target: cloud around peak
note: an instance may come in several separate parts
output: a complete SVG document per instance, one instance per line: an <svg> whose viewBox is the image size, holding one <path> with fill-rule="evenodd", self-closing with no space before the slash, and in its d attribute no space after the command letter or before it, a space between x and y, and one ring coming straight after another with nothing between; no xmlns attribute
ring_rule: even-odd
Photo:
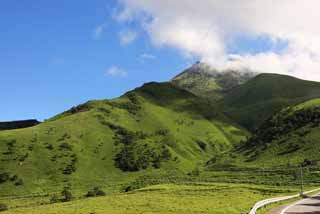
<svg viewBox="0 0 320 214"><path fill-rule="evenodd" d="M320 80L320 30L317 26L320 15L317 10L320 6L320 2L316 0L303 1L299 0L259 0L255 1L249 0L204 0L197 2L190 0L118 0L122 8L116 15L118 21L125 22L135 21L140 23L141 28L147 32L152 43L157 47L172 47L178 49L185 57L194 57L210 63L218 68L224 69L228 67L244 67L263 72L274 72L292 75L307 79L315 79ZM272 43L276 44L280 41L285 41L287 45L279 53L271 49L256 53L231 53L227 47L231 45L238 45L235 41L240 37L256 38L267 37ZM233 56L231 61L229 55Z"/></svg>

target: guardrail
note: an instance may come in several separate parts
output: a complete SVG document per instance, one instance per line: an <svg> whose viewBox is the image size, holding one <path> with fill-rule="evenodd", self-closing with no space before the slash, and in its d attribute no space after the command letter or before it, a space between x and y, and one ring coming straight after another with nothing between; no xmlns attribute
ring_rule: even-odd
<svg viewBox="0 0 320 214"><path fill-rule="evenodd" d="M264 207L267 205L278 202L290 199L295 198L300 196L300 194L295 194L297 195L286 196L274 198L268 199L263 200L256 203L250 211L249 214L256 214L257 210ZM304 193L304 194L308 194L313 192L320 191L320 188L317 189L305 192Z"/></svg>

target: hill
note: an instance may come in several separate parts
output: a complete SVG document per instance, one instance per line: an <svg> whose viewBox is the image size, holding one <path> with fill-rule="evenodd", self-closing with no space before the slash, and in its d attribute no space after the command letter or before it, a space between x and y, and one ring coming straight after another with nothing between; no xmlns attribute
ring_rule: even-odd
<svg viewBox="0 0 320 214"><path fill-rule="evenodd" d="M248 71L241 71L227 70L220 72L208 64L202 62L198 62L192 66L181 73L172 79L171 82L178 87L182 88L198 96L203 97L209 98L214 100L221 99L225 92L247 81L256 75L256 73Z"/></svg>
<svg viewBox="0 0 320 214"><path fill-rule="evenodd" d="M297 166L302 163L309 165L316 165L320 160L319 156L320 136L320 99L314 99L292 107L287 107L265 121L255 132L249 140L239 145L231 154L227 159L230 164L249 167L250 166L281 166L289 169L292 166Z"/></svg>
<svg viewBox="0 0 320 214"><path fill-rule="evenodd" d="M176 86L186 90L197 96L206 98L212 102L215 106L214 111L218 110L223 111L226 116L240 125L252 131L256 129L262 122L275 113L285 107L294 105L320 96L320 83L303 80L289 76L269 73L265 74L259 74L249 71L241 71L227 70L220 72L206 63L198 62L175 77L170 81Z"/></svg>
<svg viewBox="0 0 320 214"><path fill-rule="evenodd" d="M226 115L241 125L251 130L255 130L266 119L285 107L295 105L313 98L320 97L320 83L298 79L290 76L275 74L261 74L232 89L224 96L222 108L223 108Z"/></svg>
<svg viewBox="0 0 320 214"><path fill-rule="evenodd" d="M32 119L31 120L27 120L13 121L4 122L0 122L0 130L7 130L23 128L31 127L39 124L40 122L36 120Z"/></svg>
<svg viewBox="0 0 320 214"><path fill-rule="evenodd" d="M205 100L194 95L169 83L148 83L116 99L110 100L91 101L73 108L46 121L34 127L0 132L0 149L1 153L0 168L0 195L12 194L17 195L23 194L55 192L60 191L63 187L68 186L77 191L87 190L95 186L101 186L110 190L118 190L139 176L157 171L171 170L185 172L189 172L202 165L214 155L227 151L246 137L247 132L233 124L218 111L212 111L211 104Z"/></svg>

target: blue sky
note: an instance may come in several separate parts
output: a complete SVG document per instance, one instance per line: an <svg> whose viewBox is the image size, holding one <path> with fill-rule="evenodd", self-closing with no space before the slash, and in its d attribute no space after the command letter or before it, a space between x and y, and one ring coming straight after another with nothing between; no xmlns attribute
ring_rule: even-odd
<svg viewBox="0 0 320 214"><path fill-rule="evenodd" d="M88 100L97 99L113 98L148 81L166 81L186 66L187 61L173 50L169 49L154 49L142 34L134 43L126 45L120 44L118 36L122 26L113 20L111 15L117 2L101 0L74 1L58 0L54 1L32 0L5 0L0 2L0 63L1 81L0 86L2 105L0 105L0 121L32 118L43 119L48 118L73 106L84 102ZM111 66L116 66L128 73L126 77L105 75L107 71ZM95 29L101 25L106 26L99 39L95 38ZM141 54L148 54L157 57L153 59L141 59Z"/></svg>
<svg viewBox="0 0 320 214"><path fill-rule="evenodd" d="M42 120L89 100L113 98L119 96L125 92L150 81L167 81L199 58L197 54L187 57L181 48L169 44L158 47L151 42L149 32L142 27L139 20L133 20L126 22L116 21L114 17L115 11L119 11L123 6L114 0L93 0L75 1L57 0L53 1L33 0L3 0L0 4L0 64L1 80L0 87L2 104L0 106L0 121L35 118ZM237 37L231 44L226 45L227 52L234 54L255 54L272 50L278 53L288 45L284 42L274 43L267 37L260 36L252 38L246 35ZM120 41L119 36L130 32L134 32L132 40Z"/></svg>

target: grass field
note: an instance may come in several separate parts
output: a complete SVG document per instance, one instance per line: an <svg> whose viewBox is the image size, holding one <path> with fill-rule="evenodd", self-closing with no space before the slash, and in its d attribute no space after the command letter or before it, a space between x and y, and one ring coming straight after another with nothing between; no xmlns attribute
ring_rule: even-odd
<svg viewBox="0 0 320 214"><path fill-rule="evenodd" d="M58 213L71 214L76 213L91 214L117 213L121 214L126 213L130 214L143 213L174 213L178 214L183 213L192 213L237 214L241 213L245 214L255 202L267 198L279 195L293 194L299 190L294 187L279 187L259 185L233 184L217 183L192 183L188 184L168 184L156 185L144 188L128 193L115 194L107 196L87 199L78 199L71 202L51 204L49 204L49 198L11 199L9 203L9 210L5 214L38 214L42 213L51 214ZM25 206L19 208L21 205Z"/></svg>

